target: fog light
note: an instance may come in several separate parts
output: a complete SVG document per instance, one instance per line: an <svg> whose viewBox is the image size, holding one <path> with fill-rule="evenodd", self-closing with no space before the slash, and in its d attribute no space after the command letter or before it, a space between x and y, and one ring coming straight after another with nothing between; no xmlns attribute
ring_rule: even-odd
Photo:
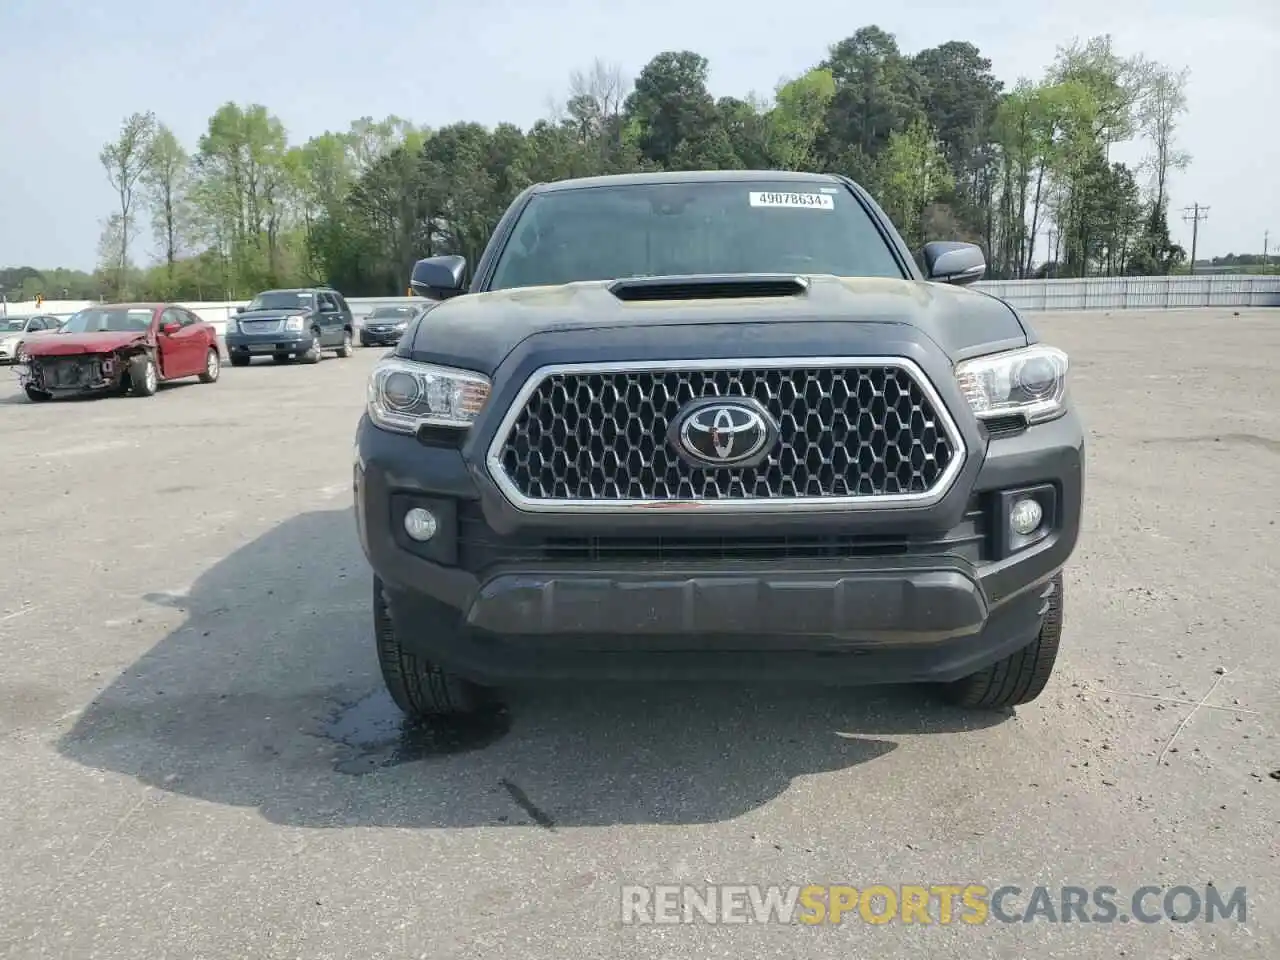
<svg viewBox="0 0 1280 960"><path fill-rule="evenodd" d="M1019 536L1028 536L1038 529L1043 518L1043 511L1039 503L1035 499L1025 498L1015 502L1010 511L1009 519L1011 530Z"/></svg>
<svg viewBox="0 0 1280 960"><path fill-rule="evenodd" d="M429 511L423 508L412 508L405 513L404 520L404 528L409 537L418 542L424 542L430 540L437 531L438 525L435 516Z"/></svg>

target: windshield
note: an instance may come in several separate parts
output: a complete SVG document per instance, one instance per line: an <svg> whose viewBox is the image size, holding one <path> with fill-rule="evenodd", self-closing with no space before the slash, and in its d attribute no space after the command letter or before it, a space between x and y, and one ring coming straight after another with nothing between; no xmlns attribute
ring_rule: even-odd
<svg viewBox="0 0 1280 960"><path fill-rule="evenodd" d="M68 333L131 332L145 332L149 328L153 313L150 308L123 308L104 307L84 309L70 317L61 331Z"/></svg>
<svg viewBox="0 0 1280 960"><path fill-rule="evenodd" d="M822 182L723 181L625 185L556 191L535 195L522 213L498 261L490 289L643 276L706 274L787 273L904 278L904 273L870 217L847 189Z"/></svg>
<svg viewBox="0 0 1280 960"><path fill-rule="evenodd" d="M370 314L370 319L408 319L415 313L415 308L408 306L385 306L375 308Z"/></svg>
<svg viewBox="0 0 1280 960"><path fill-rule="evenodd" d="M246 309L250 311L261 310L308 309L312 306L313 299L312 294L306 292L288 291L271 291L257 295L248 305Z"/></svg>
<svg viewBox="0 0 1280 960"><path fill-rule="evenodd" d="M0 332L23 332L27 321L27 317L12 317L0 320Z"/></svg>

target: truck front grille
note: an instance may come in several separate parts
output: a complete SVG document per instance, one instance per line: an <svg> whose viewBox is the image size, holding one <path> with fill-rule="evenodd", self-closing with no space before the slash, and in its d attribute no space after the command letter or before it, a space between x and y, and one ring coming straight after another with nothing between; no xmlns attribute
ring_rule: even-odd
<svg viewBox="0 0 1280 960"><path fill-rule="evenodd" d="M821 505L914 501L942 495L961 465L965 448L958 432L922 371L906 360L878 359L853 361L731 361L547 368L535 373L517 397L489 452L489 470L515 504L533 509L580 505L625 506L680 501L713 501L732 506L792 503ZM778 429L778 438L764 461L753 467L708 468L692 465L667 440L668 427L688 402L703 397L751 397L765 407Z"/></svg>
<svg viewBox="0 0 1280 960"><path fill-rule="evenodd" d="M283 324L282 320L274 319L276 320L248 320L240 322L240 327L243 332L247 334L274 334L280 332Z"/></svg>

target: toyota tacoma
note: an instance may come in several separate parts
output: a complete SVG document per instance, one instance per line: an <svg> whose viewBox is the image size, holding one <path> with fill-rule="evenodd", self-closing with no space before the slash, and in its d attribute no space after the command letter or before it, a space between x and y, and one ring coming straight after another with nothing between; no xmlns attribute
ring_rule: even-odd
<svg viewBox="0 0 1280 960"><path fill-rule="evenodd" d="M842 175L739 171L626 175L533 185L512 201L473 270L456 255L420 260L410 286L440 303L372 371L355 443L354 496L359 539L372 568L375 641L384 679L399 708L414 716L439 716L475 710L503 685L542 680L772 679L845 684L928 682L962 706L1003 710L1038 697L1055 663L1063 621L1063 570L1077 541L1083 497L1084 433L1067 394L1068 361L1004 301L965 286L986 273L982 249L966 243L930 242L915 257L871 195Z"/></svg>

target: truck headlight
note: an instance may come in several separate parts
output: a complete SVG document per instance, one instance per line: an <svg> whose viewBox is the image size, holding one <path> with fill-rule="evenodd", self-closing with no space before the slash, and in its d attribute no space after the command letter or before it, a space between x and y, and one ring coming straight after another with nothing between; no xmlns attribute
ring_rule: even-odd
<svg viewBox="0 0 1280 960"><path fill-rule="evenodd" d="M1053 347L1038 345L960 362L955 368L955 375L962 391L978 419L1021 414L1030 423L1044 422L1060 415L1064 409L1068 363L1067 353Z"/></svg>
<svg viewBox="0 0 1280 960"><path fill-rule="evenodd" d="M237 333L239 332L239 326L238 321L228 319L225 324L224 332L224 336Z"/></svg>
<svg viewBox="0 0 1280 960"><path fill-rule="evenodd" d="M302 317L291 317L286 319L284 327L285 331L297 332L304 329L304 322Z"/></svg>
<svg viewBox="0 0 1280 960"><path fill-rule="evenodd" d="M479 373L390 357L379 362L370 375L367 390L367 410L374 424L388 431L411 434L423 425L462 428L469 428L483 408L491 389L490 381Z"/></svg>

